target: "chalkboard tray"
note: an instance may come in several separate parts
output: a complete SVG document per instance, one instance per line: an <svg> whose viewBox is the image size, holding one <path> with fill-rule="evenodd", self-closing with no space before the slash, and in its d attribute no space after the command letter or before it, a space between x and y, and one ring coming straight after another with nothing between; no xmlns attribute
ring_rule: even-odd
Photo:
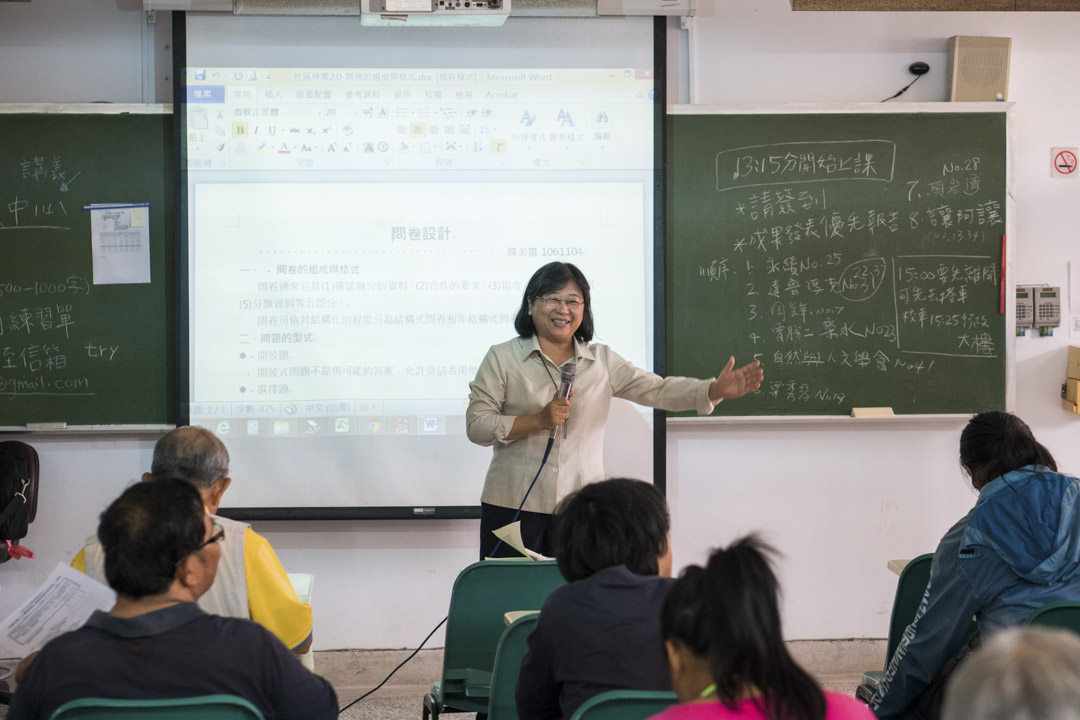
<svg viewBox="0 0 1080 720"><path fill-rule="evenodd" d="M1006 407L1007 310L1011 308L1002 271L1006 264L1007 106L988 112L721 112L674 109L667 126L667 346L669 375L714 376L732 353L741 364L757 358L765 367L765 381L759 393L717 407L718 416L847 416L855 407L889 407L897 414L960 414Z"/></svg>

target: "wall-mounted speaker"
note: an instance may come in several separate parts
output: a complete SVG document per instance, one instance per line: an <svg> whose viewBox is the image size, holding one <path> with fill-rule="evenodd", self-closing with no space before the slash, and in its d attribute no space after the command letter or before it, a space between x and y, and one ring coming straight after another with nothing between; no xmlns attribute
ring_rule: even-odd
<svg viewBox="0 0 1080 720"><path fill-rule="evenodd" d="M954 36L949 39L947 72L950 101L1006 101L1008 96L1009 70L1011 51L1011 38L1001 37Z"/></svg>

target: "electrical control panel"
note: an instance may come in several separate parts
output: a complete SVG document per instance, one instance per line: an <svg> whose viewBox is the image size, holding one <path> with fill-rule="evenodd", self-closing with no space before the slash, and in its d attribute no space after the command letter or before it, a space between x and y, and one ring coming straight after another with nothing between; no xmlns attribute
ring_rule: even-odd
<svg viewBox="0 0 1080 720"><path fill-rule="evenodd" d="M1039 328L1046 327L1056 327L1060 325L1061 319L1061 295L1059 287L1032 287L1032 291L1034 303L1034 326Z"/></svg>
<svg viewBox="0 0 1080 720"><path fill-rule="evenodd" d="M1018 331L1024 328L1029 328L1034 326L1034 288L1027 286L1017 286L1016 291L1016 327Z"/></svg>

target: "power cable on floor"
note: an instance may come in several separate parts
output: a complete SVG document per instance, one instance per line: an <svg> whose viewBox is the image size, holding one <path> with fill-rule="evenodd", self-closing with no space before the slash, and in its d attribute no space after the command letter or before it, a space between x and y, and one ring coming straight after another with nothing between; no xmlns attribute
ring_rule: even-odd
<svg viewBox="0 0 1080 720"><path fill-rule="evenodd" d="M443 618L411 654L396 667L375 687L354 700L338 710L339 715L360 701L364 699L378 690L399 670L415 656L442 625L446 623L448 616Z"/></svg>

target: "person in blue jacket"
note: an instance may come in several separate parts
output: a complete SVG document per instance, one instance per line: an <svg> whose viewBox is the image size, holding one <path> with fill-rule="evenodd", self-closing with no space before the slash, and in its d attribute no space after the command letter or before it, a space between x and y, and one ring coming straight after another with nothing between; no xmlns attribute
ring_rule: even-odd
<svg viewBox="0 0 1080 720"><path fill-rule="evenodd" d="M945 679L951 671L982 640L1000 629L1021 624L1032 611L1047 603L1062 600L1080 601L1080 479L1058 473L1056 463L1050 452L1035 439L1027 425L1012 413L989 412L974 416L960 435L960 462L979 494L974 508L944 535L934 555L927 590L912 623L908 626L869 705L877 717L925 720L939 717ZM979 628L972 638L968 636L973 616Z"/></svg>

